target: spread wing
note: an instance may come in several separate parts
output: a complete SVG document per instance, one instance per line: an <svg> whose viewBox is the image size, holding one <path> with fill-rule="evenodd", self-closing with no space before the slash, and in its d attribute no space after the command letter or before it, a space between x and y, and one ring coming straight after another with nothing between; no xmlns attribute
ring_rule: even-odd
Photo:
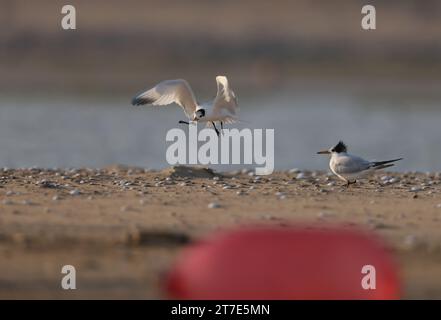
<svg viewBox="0 0 441 320"><path fill-rule="evenodd" d="M153 88L140 94L133 98L132 105L138 106L147 104L158 105L166 105L175 103L182 107L188 118L192 116L197 107L197 103L193 92L187 81L180 79L175 80L168 80L161 82Z"/></svg>
<svg viewBox="0 0 441 320"><path fill-rule="evenodd" d="M213 110L213 114L219 115L224 114L236 115L237 111L239 110L236 96L234 92L230 89L228 81L225 76L216 76L217 86L217 94L213 104L214 105Z"/></svg>

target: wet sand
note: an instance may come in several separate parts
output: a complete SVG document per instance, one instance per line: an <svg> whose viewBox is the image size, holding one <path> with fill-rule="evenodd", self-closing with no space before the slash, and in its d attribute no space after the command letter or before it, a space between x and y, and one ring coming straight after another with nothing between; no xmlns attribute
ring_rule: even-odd
<svg viewBox="0 0 441 320"><path fill-rule="evenodd" d="M275 173L270 176L256 177L247 171L218 174L206 169L178 167L158 172L136 168L115 166L102 169L47 170L43 169L0 169L0 298L165 298L160 282L179 252L186 244L214 231L242 225L260 224L284 227L297 222L352 226L360 226L378 234L392 249L400 266L405 298L441 298L441 173L381 173L348 189L325 172L292 171ZM77 290L65 291L61 289L61 267L67 264L75 265L77 273Z"/></svg>

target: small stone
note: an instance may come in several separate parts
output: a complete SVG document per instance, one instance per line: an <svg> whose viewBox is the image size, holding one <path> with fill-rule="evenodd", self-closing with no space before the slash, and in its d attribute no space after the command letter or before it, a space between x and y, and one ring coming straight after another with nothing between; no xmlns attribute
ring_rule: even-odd
<svg viewBox="0 0 441 320"><path fill-rule="evenodd" d="M220 205L220 204L213 202L209 204L208 207L210 209L214 209L222 207Z"/></svg>
<svg viewBox="0 0 441 320"><path fill-rule="evenodd" d="M300 172L301 172L301 170L297 168L292 168L294 169L290 169L288 172L288 173L292 174L296 174Z"/></svg>
<svg viewBox="0 0 441 320"><path fill-rule="evenodd" d="M80 195L81 192L77 189L73 189L75 190L71 190L69 193L70 195L75 196Z"/></svg>
<svg viewBox="0 0 441 320"><path fill-rule="evenodd" d="M4 199L2 202L3 205L11 205L14 203L12 201L8 199Z"/></svg>
<svg viewBox="0 0 441 320"><path fill-rule="evenodd" d="M56 195L52 197L52 201L58 201L59 200L59 196L57 195Z"/></svg>
<svg viewBox="0 0 441 320"><path fill-rule="evenodd" d="M333 213L325 212L319 212L319 214L317 216L320 218L332 217L334 215Z"/></svg>
<svg viewBox="0 0 441 320"><path fill-rule="evenodd" d="M306 175L302 172L301 172L297 174L296 179L298 180L307 178L306 177Z"/></svg>
<svg viewBox="0 0 441 320"><path fill-rule="evenodd" d="M411 234L412 235L408 235L404 238L403 243L406 247L410 248L414 248L417 242L417 238L416 236Z"/></svg>
<svg viewBox="0 0 441 320"><path fill-rule="evenodd" d="M413 187L408 191L413 192L418 192L422 190L420 187L415 187L417 186Z"/></svg>
<svg viewBox="0 0 441 320"><path fill-rule="evenodd" d="M396 183L400 181L398 178L392 178L387 181L391 184L392 184Z"/></svg>
<svg viewBox="0 0 441 320"><path fill-rule="evenodd" d="M140 199L139 201L140 205L144 205L148 202L144 199Z"/></svg>

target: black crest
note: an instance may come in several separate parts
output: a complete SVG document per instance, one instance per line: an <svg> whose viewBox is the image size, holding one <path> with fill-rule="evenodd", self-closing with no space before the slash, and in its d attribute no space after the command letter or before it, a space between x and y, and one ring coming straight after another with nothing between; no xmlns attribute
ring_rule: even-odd
<svg viewBox="0 0 441 320"><path fill-rule="evenodd" d="M339 142L331 151L334 152L338 153L347 152L347 146L343 143L345 142L340 141Z"/></svg>
<svg viewBox="0 0 441 320"><path fill-rule="evenodd" d="M196 111L197 114L199 118L205 117L205 113L206 114L204 109L200 109Z"/></svg>

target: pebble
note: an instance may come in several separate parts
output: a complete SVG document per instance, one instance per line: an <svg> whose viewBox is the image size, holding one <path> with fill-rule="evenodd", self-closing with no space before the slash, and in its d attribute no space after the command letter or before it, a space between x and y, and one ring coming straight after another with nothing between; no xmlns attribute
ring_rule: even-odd
<svg viewBox="0 0 441 320"><path fill-rule="evenodd" d="M73 189L75 190L71 190L69 193L70 195L75 196L80 195L81 192L77 189Z"/></svg>
<svg viewBox="0 0 441 320"><path fill-rule="evenodd" d="M300 180L301 179L305 179L306 177L306 175L302 172L301 172L297 174L296 179Z"/></svg>
<svg viewBox="0 0 441 320"><path fill-rule="evenodd" d="M210 209L214 209L222 207L220 205L220 204L213 202L209 204L208 207Z"/></svg>
<svg viewBox="0 0 441 320"><path fill-rule="evenodd" d="M420 187L413 187L408 191L413 192L418 192L422 190Z"/></svg>
<svg viewBox="0 0 441 320"><path fill-rule="evenodd" d="M2 202L3 205L11 205L14 203L12 201L8 199L4 199Z"/></svg>
<svg viewBox="0 0 441 320"><path fill-rule="evenodd" d="M322 218L331 217L335 215L333 213L325 212L319 212L317 216L320 218Z"/></svg>
<svg viewBox="0 0 441 320"><path fill-rule="evenodd" d="M126 212L130 210L131 209L127 206L122 206L120 209L121 212Z"/></svg>
<svg viewBox="0 0 441 320"><path fill-rule="evenodd" d="M410 248L410 249L415 247L417 243L417 237L415 235L411 234L412 235L408 235L404 238L403 243L406 247Z"/></svg>
<svg viewBox="0 0 441 320"><path fill-rule="evenodd" d="M292 174L296 174L300 172L301 172L301 170L297 168L292 168L294 169L290 169L288 172L288 173Z"/></svg>
<svg viewBox="0 0 441 320"><path fill-rule="evenodd" d="M52 201L58 201L59 199L58 195L56 195L52 197Z"/></svg>
<svg viewBox="0 0 441 320"><path fill-rule="evenodd" d="M392 184L396 183L400 181L398 178L392 178L387 181L391 184Z"/></svg>

